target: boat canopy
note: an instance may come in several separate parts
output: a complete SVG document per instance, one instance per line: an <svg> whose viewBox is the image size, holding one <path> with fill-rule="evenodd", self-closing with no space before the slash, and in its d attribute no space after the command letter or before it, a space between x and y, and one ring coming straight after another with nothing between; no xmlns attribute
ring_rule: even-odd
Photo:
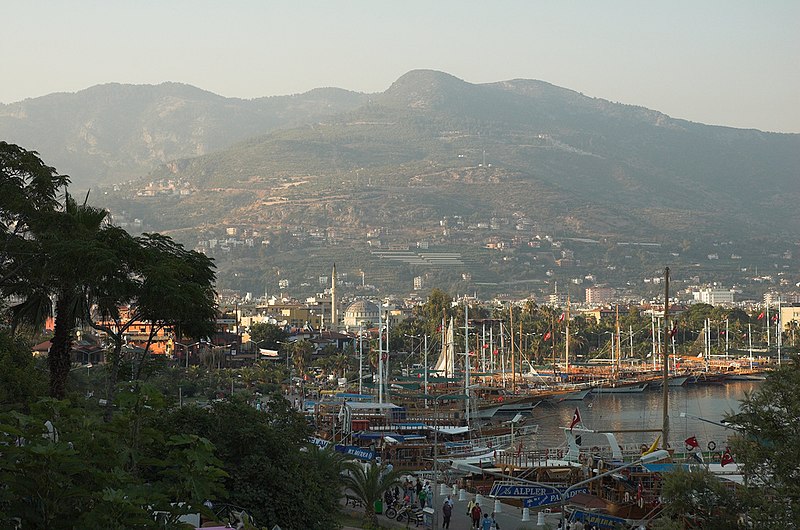
<svg viewBox="0 0 800 530"><path fill-rule="evenodd" d="M384 410L397 409L402 408L396 404L390 403L360 402L348 401L345 403L351 410L364 410L371 409Z"/></svg>
<svg viewBox="0 0 800 530"><path fill-rule="evenodd" d="M430 430L434 430L444 434L453 435L463 434L469 432L470 428L467 426L439 426L435 427L429 427Z"/></svg>

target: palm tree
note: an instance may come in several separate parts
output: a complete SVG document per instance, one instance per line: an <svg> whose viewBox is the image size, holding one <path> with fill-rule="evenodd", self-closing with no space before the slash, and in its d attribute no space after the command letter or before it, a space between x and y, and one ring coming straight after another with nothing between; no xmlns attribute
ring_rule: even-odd
<svg viewBox="0 0 800 530"><path fill-rule="evenodd" d="M389 471L386 466L382 466L375 464L351 461L344 464L345 472L342 479L346 489L361 501L364 506L365 516L373 527L377 526L377 515L375 511L375 502L383 498L384 492L400 482L402 471L395 469Z"/></svg>

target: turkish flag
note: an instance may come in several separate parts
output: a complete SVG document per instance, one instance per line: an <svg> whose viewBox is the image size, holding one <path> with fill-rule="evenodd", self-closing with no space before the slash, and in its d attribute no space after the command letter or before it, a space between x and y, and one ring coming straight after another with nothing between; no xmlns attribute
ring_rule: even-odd
<svg viewBox="0 0 800 530"><path fill-rule="evenodd" d="M726 447L725 451L722 456L721 459L721 466L724 466L723 467L728 464L733 464L734 460L730 451L730 447Z"/></svg>
<svg viewBox="0 0 800 530"><path fill-rule="evenodd" d="M758 315L757 319L760 320L764 318L765 314L766 313L762 312Z"/></svg>
<svg viewBox="0 0 800 530"><path fill-rule="evenodd" d="M695 435L691 437L686 439L685 442L687 450L692 450L698 448L699 448L699 444Z"/></svg>
<svg viewBox="0 0 800 530"><path fill-rule="evenodd" d="M580 409L576 408L569 426L570 430L571 430L577 425L581 423L581 419L580 415L579 410Z"/></svg>
<svg viewBox="0 0 800 530"><path fill-rule="evenodd" d="M549 330L548 333L547 331L543 337L543 341L546 341L550 339L551 337L551 333Z"/></svg>

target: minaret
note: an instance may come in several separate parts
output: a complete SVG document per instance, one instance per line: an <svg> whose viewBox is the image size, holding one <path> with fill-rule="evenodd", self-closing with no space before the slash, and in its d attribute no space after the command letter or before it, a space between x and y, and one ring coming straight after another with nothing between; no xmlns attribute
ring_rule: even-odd
<svg viewBox="0 0 800 530"><path fill-rule="evenodd" d="M336 266L334 262L331 277L331 316L330 331L338 331L338 315L336 301Z"/></svg>

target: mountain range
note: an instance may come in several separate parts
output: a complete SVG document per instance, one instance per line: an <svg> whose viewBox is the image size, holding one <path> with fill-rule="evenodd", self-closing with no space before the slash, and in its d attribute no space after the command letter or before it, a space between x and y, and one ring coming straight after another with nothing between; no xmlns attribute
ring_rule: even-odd
<svg viewBox="0 0 800 530"><path fill-rule="evenodd" d="M0 107L0 137L39 151L48 163L72 175L76 185L105 184L141 177L102 198L112 210L126 209L129 216L143 218L148 226L192 241L225 226L276 233L289 227L336 232L327 242L364 250L371 230L382 245L410 246L425 240L444 246L464 243L482 248L489 240L518 237L520 224L538 234L604 242L607 262L611 244L633 240L650 241L671 249L695 247L695 258L719 242L795 242L800 225L800 136L705 125L672 118L654 110L594 98L540 81L522 79L475 85L438 71L416 70L403 75L383 93L365 95L337 89L319 89L304 94L252 100L226 99L192 87L171 83L155 86L103 85L73 94L56 94ZM142 196L142 183L171 181L192 193ZM455 220L466 228L504 219L492 232L454 235ZM257 265L250 264L245 275L261 277ZM412 266L403 275L418 273Z"/></svg>

